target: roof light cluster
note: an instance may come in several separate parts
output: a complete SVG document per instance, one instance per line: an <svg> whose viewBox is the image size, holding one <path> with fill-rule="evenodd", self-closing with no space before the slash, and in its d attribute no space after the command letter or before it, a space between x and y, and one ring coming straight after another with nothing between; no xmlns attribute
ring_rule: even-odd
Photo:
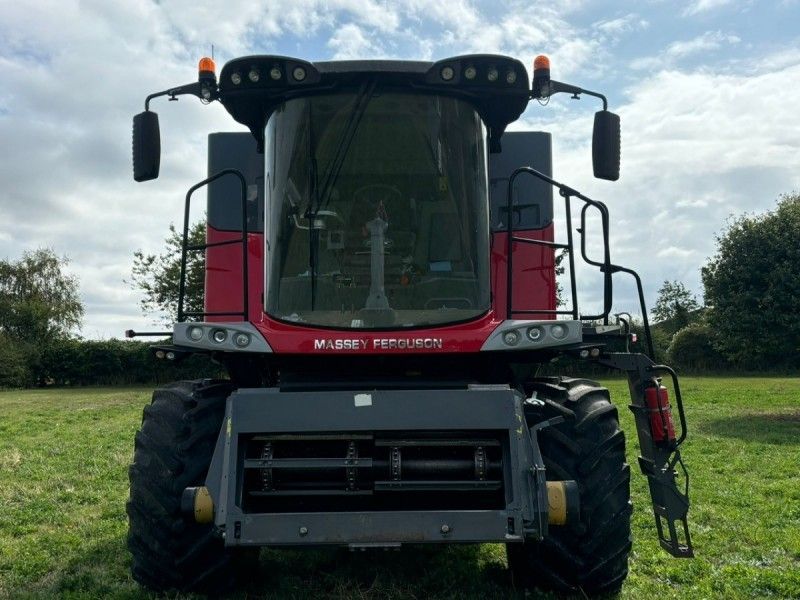
<svg viewBox="0 0 800 600"><path fill-rule="evenodd" d="M247 57L230 62L226 65L220 78L220 85L225 89L229 90L291 86L294 85L314 83L319 80L319 74L310 63L301 62L295 59L283 59L279 57Z"/></svg>
<svg viewBox="0 0 800 600"><path fill-rule="evenodd" d="M296 82L301 82L305 80L307 76L306 68L300 66L292 68L291 77ZM247 77L251 83L258 83L261 79L261 69L257 66L253 66L248 70ZM269 75L270 79L277 82L284 78L284 73L279 65L274 65L269 70ZM242 74L238 71L234 71L230 76L230 82L237 86L241 84L243 80Z"/></svg>
<svg viewBox="0 0 800 600"><path fill-rule="evenodd" d="M477 86L495 85L499 87L527 88L528 82L527 73L523 65L518 61L507 57L487 55L473 55L444 60L437 63L428 75L428 82L432 83Z"/></svg>

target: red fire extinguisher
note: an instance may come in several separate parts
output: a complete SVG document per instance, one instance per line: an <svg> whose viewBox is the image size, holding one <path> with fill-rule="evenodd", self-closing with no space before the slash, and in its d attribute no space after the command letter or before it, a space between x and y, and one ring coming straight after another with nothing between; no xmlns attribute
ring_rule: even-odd
<svg viewBox="0 0 800 600"><path fill-rule="evenodd" d="M676 438L671 406L669 400L667 388L658 384L645 388L645 400L649 413L651 430L653 441L658 445L671 448L675 447L676 443Z"/></svg>

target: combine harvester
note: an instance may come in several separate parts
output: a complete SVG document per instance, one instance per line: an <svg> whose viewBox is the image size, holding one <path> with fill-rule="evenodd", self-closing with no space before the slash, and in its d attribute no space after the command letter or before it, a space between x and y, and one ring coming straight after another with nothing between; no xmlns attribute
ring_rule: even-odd
<svg viewBox="0 0 800 600"><path fill-rule="evenodd" d="M153 348L157 357L175 361L195 353L206 353L227 370L230 379L175 382L155 391L136 439L128 508L133 577L152 590L205 590L223 587L258 548L333 545L359 549L426 543L505 543L515 585L595 595L619 589L629 570L631 505L624 439L608 390L587 379L536 376L540 367L563 355L617 369L627 374L640 451L639 466L648 480L660 545L674 557L693 556L687 525L688 481L678 450L687 433L677 376L669 367L655 364L640 279L635 272L610 261L608 208L552 178L550 134L539 132L505 132L533 99L544 101L557 93L600 98L604 108L595 114L592 151L595 177L613 181L619 177L620 128L603 95L550 79L548 58L536 58L532 86L522 62L505 56L472 55L431 62L395 61L310 62L279 56L251 56L228 61L217 80L212 59L200 60L198 82L151 94L133 124L134 179L144 181L158 177L160 157L158 116L148 108L154 98L193 95L205 103L218 102L251 133L216 133L209 135L208 176L186 193L179 309L170 344ZM612 313L612 280L620 272L636 279L649 353L611 352L633 340L629 319ZM602 312L583 314L578 306L574 264L581 259L601 271L604 284ZM204 311L184 310L186 261L190 252L206 252ZM188 244L190 202L196 190L207 187L207 243ZM556 299L556 254L563 252L569 268L571 306L559 310ZM598 215L603 257L588 257L586 239L588 214ZM554 241L553 189L565 204L565 241ZM671 379L680 426L675 427L662 375Z"/></svg>

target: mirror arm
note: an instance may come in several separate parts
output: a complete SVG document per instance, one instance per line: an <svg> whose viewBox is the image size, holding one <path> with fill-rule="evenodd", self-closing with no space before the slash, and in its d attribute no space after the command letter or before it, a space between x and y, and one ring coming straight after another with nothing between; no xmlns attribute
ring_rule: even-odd
<svg viewBox="0 0 800 600"><path fill-rule="evenodd" d="M210 86L206 83L196 82L195 83L187 84L148 95L145 101L145 110L149 112L149 104L152 99L163 96L169 96L170 101L177 100L179 95L193 95L202 100L210 102L217 99L219 96L218 90L216 85Z"/></svg>
<svg viewBox="0 0 800 600"><path fill-rule="evenodd" d="M574 99L579 99L580 94L584 94L601 99L603 103L603 110L607 110L608 103L606 97L600 93L583 89L579 87L553 80L551 80L545 84L549 86L547 97L551 96L557 93L566 93L571 94Z"/></svg>

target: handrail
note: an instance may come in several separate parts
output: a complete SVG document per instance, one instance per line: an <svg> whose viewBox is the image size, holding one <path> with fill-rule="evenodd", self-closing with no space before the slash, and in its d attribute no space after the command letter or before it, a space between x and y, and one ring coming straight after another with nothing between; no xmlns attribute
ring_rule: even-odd
<svg viewBox="0 0 800 600"><path fill-rule="evenodd" d="M634 270L611 263L610 254L610 220L608 208L604 203L591 199L574 189L559 182L531 167L520 167L513 171L509 178L508 183L506 211L509 216L506 228L507 238L507 276L506 280L507 294L506 302L507 318L513 318L513 313L526 314L544 313L551 314L571 314L575 320L584 320L589 321L602 320L604 324L608 324L613 304L613 274L618 272L627 273L635 278L646 338L648 355L655 361L654 348L641 279ZM567 311L558 311L527 309L523 310L513 310L513 246L515 242L532 244L564 249L567 253L569 262L572 309ZM556 187L565 201L567 243L563 244L514 236L511 215L514 208L514 180L521 174L531 175ZM581 210L581 226L577 230L581 237L581 257L588 265L597 267L604 275L603 312L596 315L580 315L578 308L572 225L571 198L580 199L584 204ZM591 206L600 212L603 238L603 262L590 259L586 250L586 213Z"/></svg>
<svg viewBox="0 0 800 600"><path fill-rule="evenodd" d="M190 187L185 198L184 225L183 229L177 321L180 322L184 321L186 316L232 316L241 315L244 321L248 321L249 311L249 296L247 239L247 184L244 175L237 169L228 168L222 170ZM184 307L186 281L187 251L205 250L209 248L234 243L242 243L242 267L243 307L242 311L220 312L197 311L185 312ZM188 240L190 207L191 199L193 192L226 175L233 175L237 177L241 185L242 231L242 238L221 242L189 245Z"/></svg>

